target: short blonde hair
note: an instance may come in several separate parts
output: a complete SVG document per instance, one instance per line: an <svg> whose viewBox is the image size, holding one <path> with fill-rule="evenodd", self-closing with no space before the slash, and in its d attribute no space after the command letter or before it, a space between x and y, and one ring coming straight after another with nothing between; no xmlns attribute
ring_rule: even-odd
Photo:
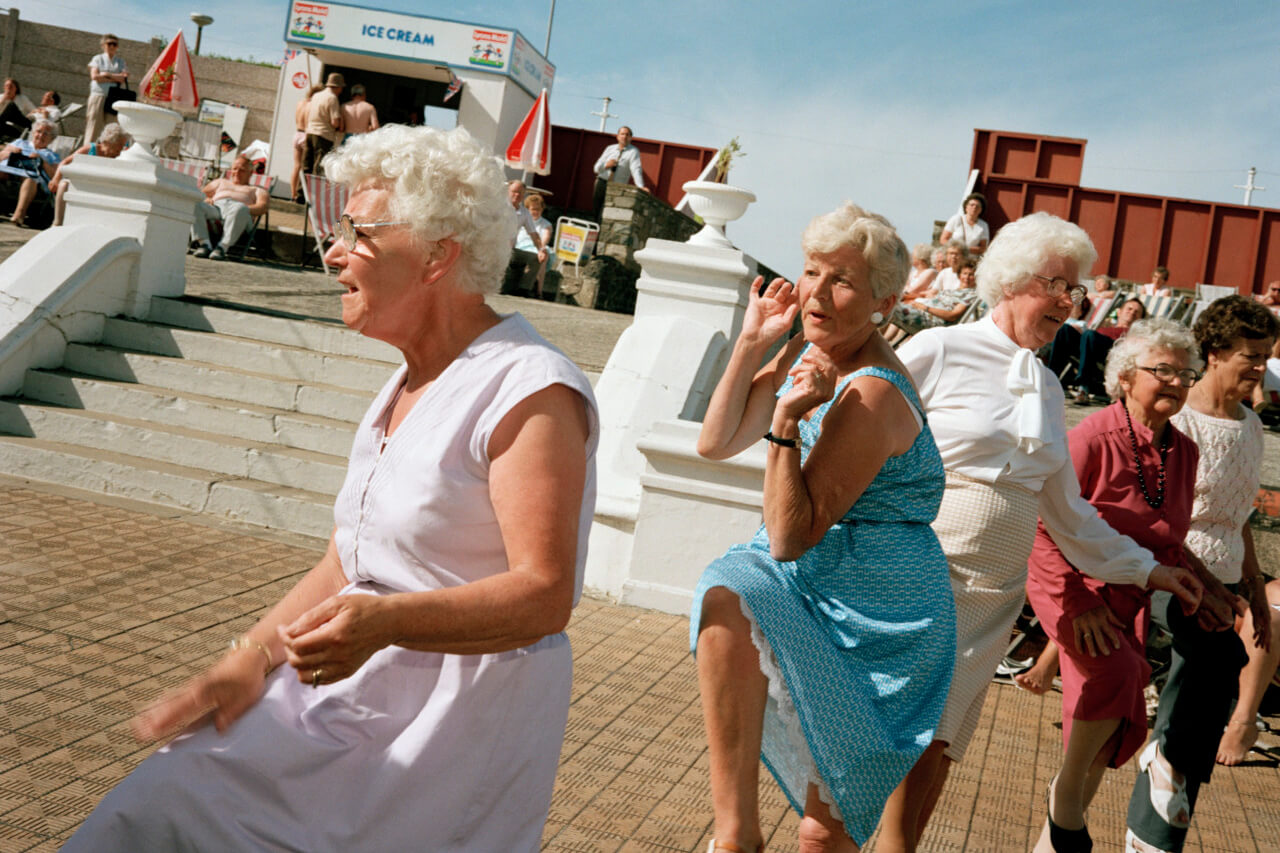
<svg viewBox="0 0 1280 853"><path fill-rule="evenodd" d="M910 273L910 255L905 244L889 221L883 216L868 211L850 202L846 202L832 212L815 217L806 228L802 237L802 249L805 254L829 254L848 247L858 250L867 262L872 293L877 300L892 294L900 296Z"/></svg>
<svg viewBox="0 0 1280 853"><path fill-rule="evenodd" d="M447 131L424 126L388 125L369 133L356 135L322 160L324 172L329 179L353 189L368 183L390 192L389 219L406 220L411 234L427 244L450 238L459 243L462 249L456 269L460 289L485 294L496 292L511 253L517 218L506 196L506 180L497 159L462 127Z"/></svg>

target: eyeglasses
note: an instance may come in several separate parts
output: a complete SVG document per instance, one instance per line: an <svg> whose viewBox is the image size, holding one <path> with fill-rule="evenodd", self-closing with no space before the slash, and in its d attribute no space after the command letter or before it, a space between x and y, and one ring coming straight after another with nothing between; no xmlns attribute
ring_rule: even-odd
<svg viewBox="0 0 1280 853"><path fill-rule="evenodd" d="M1179 379L1183 387L1189 388L1195 385L1201 377L1200 373L1193 369L1178 369L1166 363L1160 363L1152 367L1138 366L1139 369L1150 373L1163 383L1167 384L1172 383L1175 378Z"/></svg>
<svg viewBox="0 0 1280 853"><path fill-rule="evenodd" d="M355 222L349 214L343 214L338 221L337 236L342 240L348 251L354 250L359 236L357 229L367 229L379 227L408 224L407 220L395 221L360 223Z"/></svg>
<svg viewBox="0 0 1280 853"><path fill-rule="evenodd" d="M116 41L108 41L103 43L107 46L118 46L118 42Z"/></svg>
<svg viewBox="0 0 1280 853"><path fill-rule="evenodd" d="M1055 298L1068 293L1073 304L1077 305L1081 304L1087 295L1087 288L1079 284L1074 284L1062 277L1049 277L1033 273L1033 277L1045 282L1045 289L1048 295Z"/></svg>

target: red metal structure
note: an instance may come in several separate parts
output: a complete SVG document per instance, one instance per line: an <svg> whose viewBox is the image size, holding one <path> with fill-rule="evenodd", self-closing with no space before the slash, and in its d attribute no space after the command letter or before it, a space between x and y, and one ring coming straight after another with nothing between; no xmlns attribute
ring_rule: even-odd
<svg viewBox="0 0 1280 853"><path fill-rule="evenodd" d="M1090 235L1100 256L1090 275L1104 274L1136 281L1147 281L1154 266L1168 266L1173 287L1191 288L1198 283L1232 286L1243 293L1261 293L1266 282L1280 279L1280 210L1239 205L1079 187L1086 140L976 129L970 168L980 171L977 187L987 198L985 217L993 232L1007 222L1038 210L1048 212L1080 224Z"/></svg>
<svg viewBox="0 0 1280 853"><path fill-rule="evenodd" d="M551 174L534 182L536 186L553 192L550 203L560 209L591 211L595 177L593 166L606 147L616 141L615 134L553 125L551 138L552 160ZM635 138L632 143L640 152L646 185L654 196L674 207L683 197L682 184L695 179L716 155L717 149L656 140Z"/></svg>

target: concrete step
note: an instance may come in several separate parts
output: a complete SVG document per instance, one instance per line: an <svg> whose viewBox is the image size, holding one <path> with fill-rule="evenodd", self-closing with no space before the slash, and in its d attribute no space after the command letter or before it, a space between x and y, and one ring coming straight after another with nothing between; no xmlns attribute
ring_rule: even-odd
<svg viewBox="0 0 1280 853"><path fill-rule="evenodd" d="M192 298L156 297L152 299L148 320L152 322L199 331L214 332L295 347L332 355L342 355L399 365L403 360L400 352L388 344L364 336L335 321L299 317L285 312L270 312L260 308L234 307ZM335 283L335 292L341 288Z"/></svg>
<svg viewBox="0 0 1280 853"><path fill-rule="evenodd" d="M271 375L224 365L136 352L109 346L74 343L67 345L63 368L69 371L94 377L141 383L175 391L197 394L245 404L250 404L357 423L376 395L374 391L364 391L315 382L281 379Z"/></svg>
<svg viewBox="0 0 1280 853"><path fill-rule="evenodd" d="M227 400L154 386L93 377L62 370L32 369L25 375L23 398L74 408L81 408L173 426L237 436L247 441L269 443L346 457L354 437L353 422Z"/></svg>
<svg viewBox="0 0 1280 853"><path fill-rule="evenodd" d="M19 436L39 437L43 440L132 456L142 456L169 464L182 465L198 459L201 467L221 476L254 480L334 496L345 478L346 461L343 457L271 444L246 441L237 437L140 420L96 411L89 411L9 398L0 400L0 431Z"/></svg>
<svg viewBox="0 0 1280 853"><path fill-rule="evenodd" d="M386 363L349 356L334 356L300 347L261 341L214 332L194 331L177 327L119 318L105 320L101 344L130 350L186 359L230 367L245 367L280 378L314 382L374 392L381 388L396 368Z"/></svg>
<svg viewBox="0 0 1280 853"><path fill-rule="evenodd" d="M333 525L332 497L273 484L220 477L212 472L138 457L29 437L0 435L0 468L10 475L229 518L241 522L313 536L328 537Z"/></svg>

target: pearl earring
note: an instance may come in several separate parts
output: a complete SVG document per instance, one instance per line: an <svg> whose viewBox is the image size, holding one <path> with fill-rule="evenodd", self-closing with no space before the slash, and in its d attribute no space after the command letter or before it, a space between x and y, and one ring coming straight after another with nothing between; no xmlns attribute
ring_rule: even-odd
<svg viewBox="0 0 1280 853"><path fill-rule="evenodd" d="M884 316L880 311L875 311L870 315L870 319L873 324L877 326L884 322Z"/></svg>

